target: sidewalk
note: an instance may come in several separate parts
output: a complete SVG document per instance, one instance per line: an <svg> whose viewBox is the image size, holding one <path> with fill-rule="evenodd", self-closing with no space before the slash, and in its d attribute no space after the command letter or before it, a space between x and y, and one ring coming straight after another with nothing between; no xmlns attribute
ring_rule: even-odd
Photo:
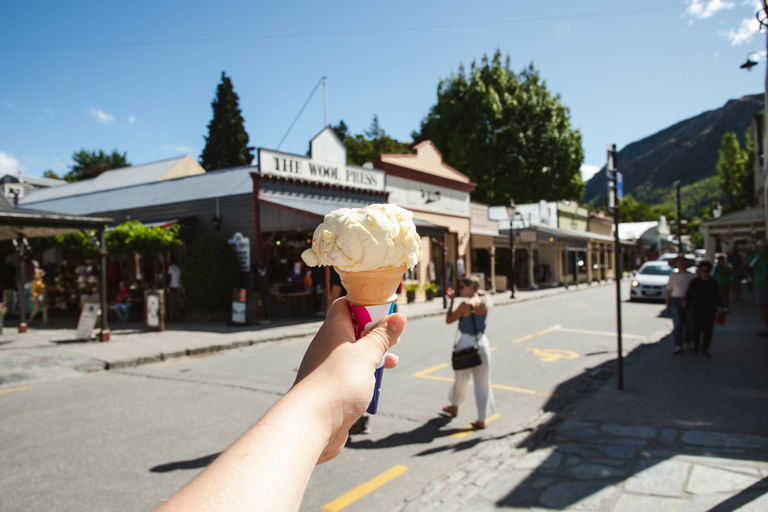
<svg viewBox="0 0 768 512"><path fill-rule="evenodd" d="M480 512L496 510L553 510L610 512L656 511L715 512L768 511L768 340L755 335L763 329L753 300L749 295L733 306L725 326L716 328L710 359L690 353L673 356L670 335L658 342L642 345L625 356L625 391L617 390L613 361L587 370L580 376L560 384L539 418L518 432L500 433L490 428L481 439L463 442L486 445L464 465L447 472L416 496L412 496L391 512Z"/></svg>
<svg viewBox="0 0 768 512"><path fill-rule="evenodd" d="M145 332L141 324L110 323L111 340L107 343L74 341L76 323L63 328L30 328L26 334L18 334L15 324L6 325L0 338L0 387L10 387L22 381L34 379L44 374L65 375L72 372L95 371L130 367L182 357L233 349L264 342L314 336L323 321L310 319L276 321L268 324L241 327L216 324L198 324L168 323L164 332ZM494 304L501 305L537 299L548 296L585 290L588 284L577 287L544 289L531 291L517 291L515 299L511 299L508 292L493 295ZM398 311L404 313L411 320L444 314L442 297L428 302L398 305ZM613 286L614 282L610 281L589 286Z"/></svg>

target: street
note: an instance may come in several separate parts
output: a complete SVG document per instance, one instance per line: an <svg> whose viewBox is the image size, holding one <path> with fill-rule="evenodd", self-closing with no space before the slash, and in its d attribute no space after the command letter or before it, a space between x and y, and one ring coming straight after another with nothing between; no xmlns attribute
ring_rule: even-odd
<svg viewBox="0 0 768 512"><path fill-rule="evenodd" d="M29 388L16 382L16 391L0 393L0 440L4 462L0 475L0 510L150 510L186 483L244 432L290 387L310 337L261 344L202 357L181 358L130 369L103 371L34 382ZM410 321L400 343L393 351L401 357L398 367L385 373L379 413L370 420L370 435L354 435L338 458L316 469L305 496L301 510L387 511L472 456L480 448L517 431L536 416L559 384L616 357L615 287L605 286L494 308L489 316L487 333L493 347L492 378L498 412L485 432L466 429L476 417L472 392L454 420L439 414L451 384L450 352L456 329L438 316ZM656 342L671 329L671 320L659 316L663 304L623 302L624 349L626 353L644 342ZM572 395L558 391L562 403L581 398L576 388ZM625 379L639 378L628 371Z"/></svg>

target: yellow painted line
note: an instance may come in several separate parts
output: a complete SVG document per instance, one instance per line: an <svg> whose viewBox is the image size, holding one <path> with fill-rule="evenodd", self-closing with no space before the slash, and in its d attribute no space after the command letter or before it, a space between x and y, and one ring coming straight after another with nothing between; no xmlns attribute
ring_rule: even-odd
<svg viewBox="0 0 768 512"><path fill-rule="evenodd" d="M561 328L550 329L555 331L571 333L586 334L608 336L616 337L617 333L615 332L609 332L586 330L577 329ZM622 338L629 338L634 339L645 340L647 337L642 336L627 334L622 333Z"/></svg>
<svg viewBox="0 0 768 512"><path fill-rule="evenodd" d="M497 347L491 347L490 350L490 352L496 351L499 348Z"/></svg>
<svg viewBox="0 0 768 512"><path fill-rule="evenodd" d="M542 330L536 333L536 335L542 335L553 331L553 329L552 328L549 328Z"/></svg>
<svg viewBox="0 0 768 512"><path fill-rule="evenodd" d="M478 430L470 425L458 432L449 436L457 439L461 439ZM496 419L501 415L496 414L486 419L486 424L487 424Z"/></svg>
<svg viewBox="0 0 768 512"><path fill-rule="evenodd" d="M342 510L351 504L379 488L406 472L408 468L402 465L396 465L387 471L363 484L349 492L330 502L319 508L327 512L337 512Z"/></svg>
<svg viewBox="0 0 768 512"><path fill-rule="evenodd" d="M429 375L431 373L449 366L446 362L439 365L414 373L410 376L421 378L441 381L446 382L454 382L455 379L446 377ZM501 385L495 384L491 384L492 388L523 393L527 394L547 396L555 396L550 394L527 389ZM473 385L475 384L471 379L468 384Z"/></svg>
<svg viewBox="0 0 768 512"><path fill-rule="evenodd" d="M187 360L174 361L145 365L145 368L155 368L175 365L191 363L199 362L203 359L200 357L194 357L196 358L185 359Z"/></svg>
<svg viewBox="0 0 768 512"><path fill-rule="evenodd" d="M540 358L541 361L548 362L552 362L561 359L575 359L579 357L578 354L572 351L556 349L548 349L526 348Z"/></svg>
<svg viewBox="0 0 768 512"><path fill-rule="evenodd" d="M31 386L24 386L22 387L12 388L1 390L0 389L0 394L9 393L13 392L26 390L31 388Z"/></svg>
<svg viewBox="0 0 768 512"><path fill-rule="evenodd" d="M517 343L531 339L535 336L533 335L527 335L516 339L512 340L513 343Z"/></svg>
<svg viewBox="0 0 768 512"><path fill-rule="evenodd" d="M290 341L282 343L281 342L281 346L286 346L305 343L312 341L313 337L306 337L308 338L304 338L297 340Z"/></svg>

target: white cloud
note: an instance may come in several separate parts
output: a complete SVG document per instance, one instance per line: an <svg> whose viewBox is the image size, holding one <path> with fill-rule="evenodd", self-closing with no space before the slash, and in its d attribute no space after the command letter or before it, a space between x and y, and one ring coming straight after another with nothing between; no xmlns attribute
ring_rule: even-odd
<svg viewBox="0 0 768 512"><path fill-rule="evenodd" d="M9 153L4 152L0 151L0 174L18 173L21 169L19 162L14 156Z"/></svg>
<svg viewBox="0 0 768 512"><path fill-rule="evenodd" d="M581 166L581 171L582 177L584 182L586 182L593 177L596 173L600 171L600 167L595 165L589 165L585 164Z"/></svg>
<svg viewBox="0 0 768 512"><path fill-rule="evenodd" d="M10 102L5 102L4 104L6 108L11 109L15 108L14 107Z"/></svg>
<svg viewBox="0 0 768 512"><path fill-rule="evenodd" d="M113 115L108 114L101 110L97 108L93 108L89 111L94 120L102 124L111 124L115 119Z"/></svg>
<svg viewBox="0 0 768 512"><path fill-rule="evenodd" d="M746 42L750 42L755 34L759 32L760 24L756 18L753 15L752 17L744 19L737 28L731 28L727 31L721 31L717 34L726 38L730 41L732 45L737 46L741 45Z"/></svg>
<svg viewBox="0 0 768 512"><path fill-rule="evenodd" d="M130 116L128 119L128 126L132 126L133 124L137 122L137 118L134 116Z"/></svg>
<svg viewBox="0 0 768 512"><path fill-rule="evenodd" d="M727 0L688 0L687 3L686 14L696 20L706 19L711 17L720 11L730 9L735 6L735 2Z"/></svg>

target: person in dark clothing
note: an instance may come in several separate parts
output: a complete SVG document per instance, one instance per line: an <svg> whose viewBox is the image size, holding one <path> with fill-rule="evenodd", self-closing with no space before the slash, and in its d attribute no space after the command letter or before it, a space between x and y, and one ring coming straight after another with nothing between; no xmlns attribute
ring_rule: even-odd
<svg viewBox="0 0 768 512"><path fill-rule="evenodd" d="M722 297L718 283L711 277L712 263L705 260L698 263L698 276L690 283L683 306L691 312L692 322L692 333L695 354L699 352L700 340L703 334L703 342L701 346L701 354L710 359L709 348L711 343L716 316L723 308Z"/></svg>

